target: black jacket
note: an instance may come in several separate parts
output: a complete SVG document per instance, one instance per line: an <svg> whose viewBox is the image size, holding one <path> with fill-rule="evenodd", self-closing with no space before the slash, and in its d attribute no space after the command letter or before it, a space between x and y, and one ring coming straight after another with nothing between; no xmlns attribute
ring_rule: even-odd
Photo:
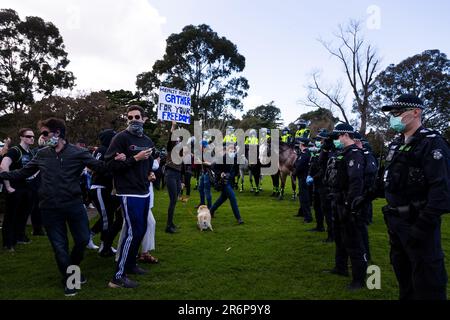
<svg viewBox="0 0 450 320"><path fill-rule="evenodd" d="M300 153L295 163L295 170L294 175L299 178L304 179L307 177L308 173L310 160L311 158L311 154L309 150L305 148L305 151Z"/></svg>
<svg viewBox="0 0 450 320"><path fill-rule="evenodd" d="M118 195L130 195L141 196L149 194L149 185L148 176L151 171L153 162L153 158L149 158L148 160L137 162L134 158L139 152L154 147L154 144L150 138L146 136L139 137L132 134L126 130L124 130L116 135L113 139L106 153L105 158L109 168L113 173L114 186ZM113 160L118 153L122 153L126 155L126 161L119 161Z"/></svg>
<svg viewBox="0 0 450 320"><path fill-rule="evenodd" d="M46 147L38 151L36 155L26 166L21 169L9 172L4 172L0 173L0 178L11 180L24 179L40 171L41 183L39 190L39 206L44 209L61 208L82 203L82 194L79 182L79 178L83 170L86 166L92 170L101 172L106 171L106 166L104 162L97 160L86 150L82 150L71 144L66 144L60 152L56 153L55 149L50 147Z"/></svg>
<svg viewBox="0 0 450 320"><path fill-rule="evenodd" d="M117 135L115 131L111 129L106 129L99 134L99 138L102 145L95 151L93 156L98 160L104 161L106 153L114 136ZM113 190L113 176L111 172L107 172L103 173L94 171L92 177L92 185L103 186L109 190Z"/></svg>

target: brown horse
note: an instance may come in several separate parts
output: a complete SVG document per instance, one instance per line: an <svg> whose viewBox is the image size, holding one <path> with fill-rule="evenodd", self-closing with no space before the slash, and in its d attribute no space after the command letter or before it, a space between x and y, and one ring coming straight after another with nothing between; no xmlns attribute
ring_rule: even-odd
<svg viewBox="0 0 450 320"><path fill-rule="evenodd" d="M284 143L280 143L279 150L279 165L278 165L280 173L281 181L281 185L279 199L281 201L284 197L284 192L286 181L287 176L291 175L292 182L292 186L295 194L295 189L296 185L295 183L295 179L292 175L295 169L295 164L297 157L297 155L293 147L288 144Z"/></svg>

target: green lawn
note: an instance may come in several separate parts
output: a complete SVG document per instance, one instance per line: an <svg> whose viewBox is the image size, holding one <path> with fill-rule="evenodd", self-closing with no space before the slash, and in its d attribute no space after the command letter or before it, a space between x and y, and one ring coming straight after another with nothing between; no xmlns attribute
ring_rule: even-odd
<svg viewBox="0 0 450 320"><path fill-rule="evenodd" d="M135 290L107 289L107 284L114 271L113 258L100 258L94 251L88 251L81 267L89 281L74 299L275 299L397 299L398 293L396 281L389 262L387 233L380 211L383 201L375 201L374 206L374 223L370 228L370 237L373 261L382 271L382 290L365 290L355 293L347 292L345 288L350 279L324 274L322 270L333 266L334 254L334 244L321 243L326 235L307 232L314 225L307 225L294 216L298 208L298 202L289 200L279 201L270 197L271 190L270 178L264 178L264 191L258 198L248 191L238 195L238 202L245 225L237 225L228 201L221 207L213 221L214 232L199 232L196 227L196 212L194 208L199 198L197 191L193 191L193 195L188 205L177 203L175 221L181 231L173 235L164 233L168 202L167 191L157 192L154 213L157 223L157 249L155 254L160 260L160 265L144 266L150 269L150 274L137 278L141 286ZM0 252L0 299L64 299L59 277L48 240L44 237L32 237L32 244L19 246L15 253ZM443 225L443 242L446 253L450 251L450 221L446 216ZM446 264L449 271L450 265L448 258ZM291 197L288 189L286 199ZM213 200L219 196L214 192Z"/></svg>

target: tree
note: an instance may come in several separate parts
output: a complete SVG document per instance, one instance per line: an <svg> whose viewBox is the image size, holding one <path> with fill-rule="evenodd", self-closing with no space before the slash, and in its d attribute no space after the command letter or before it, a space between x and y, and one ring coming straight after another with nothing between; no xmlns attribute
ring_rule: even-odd
<svg viewBox="0 0 450 320"><path fill-rule="evenodd" d="M392 64L379 74L374 81L372 88L374 92L371 102L371 115L369 123L375 127L385 131L389 129L389 120L381 111L382 106L390 103L402 94L409 93L419 96L423 101L425 105L423 116L424 125L430 128L438 130L444 133L449 129L450 119L450 61L445 54L437 50L428 50L408 58L396 65Z"/></svg>
<svg viewBox="0 0 450 320"><path fill-rule="evenodd" d="M290 131L297 131L295 123L296 122L301 119L308 121L311 123L309 127L311 130L311 136L315 136L319 131L320 129L324 128L330 131L334 128L334 125L340 120L337 118L335 118L330 110L323 108L318 109L301 115L296 121L289 124Z"/></svg>
<svg viewBox="0 0 450 320"><path fill-rule="evenodd" d="M250 110L244 115L240 125L244 129L248 129L252 128L256 129L263 128L278 128L282 125L281 111L277 106L276 108L274 101L267 104L262 105Z"/></svg>
<svg viewBox="0 0 450 320"><path fill-rule="evenodd" d="M361 34L361 23L352 19L346 27L340 25L338 32L335 36L339 42L337 46L333 46L331 42L320 40L325 49L340 62L344 69L346 77L350 86L355 104L353 111L359 112L360 122L360 133L365 135L369 114L369 99L373 91L372 84L380 62L376 51L371 44L367 44L364 38ZM313 84L309 85L309 93L307 100L304 104L309 106L322 107L326 105L338 107L346 123L350 123L344 106L346 96L343 92L344 85L341 81L333 88L323 88L319 83L319 73L315 72L312 77L313 79Z"/></svg>
<svg viewBox="0 0 450 320"><path fill-rule="evenodd" d="M0 112L7 113L25 112L28 106L33 103L36 94L47 98L58 88L73 88L75 78L71 72L65 70L69 62L63 41L58 29L50 22L46 22L38 17L26 17L25 21L21 21L17 13L11 9L1 9L0 15Z"/></svg>
<svg viewBox="0 0 450 320"><path fill-rule="evenodd" d="M246 97L249 87L247 79L236 75L245 69L245 58L238 51L236 45L224 37L220 37L207 24L197 26L189 25L183 28L181 33L170 35L167 41L166 51L162 59L155 62L151 71L142 73L137 76L137 87L141 94L156 100L155 91L159 85L163 85L180 89L191 92L191 106L194 120L204 119L204 124L208 127L208 121L215 121L219 119L230 120L225 117L232 110L243 110L241 99Z"/></svg>
<svg viewBox="0 0 450 320"><path fill-rule="evenodd" d="M88 95L75 98L54 96L43 99L31 105L29 113L9 114L0 117L0 125L8 136L16 137L19 129L25 127L35 128L39 120L45 119L51 117L57 117L65 120L68 134L67 137L70 142L74 142L79 139L84 139L89 145L97 145L97 140L98 134L102 129L111 128L118 130L123 129L127 123L118 117L123 113L120 106L111 102L104 93L95 92Z"/></svg>

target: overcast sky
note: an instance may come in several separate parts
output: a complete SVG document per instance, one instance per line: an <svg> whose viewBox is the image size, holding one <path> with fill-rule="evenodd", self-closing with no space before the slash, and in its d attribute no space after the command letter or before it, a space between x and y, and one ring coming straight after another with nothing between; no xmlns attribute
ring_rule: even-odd
<svg viewBox="0 0 450 320"><path fill-rule="evenodd" d="M165 49L165 40L170 34L180 32L185 25L206 23L221 36L224 36L237 45L239 52L246 57L246 67L243 75L250 81L249 97L244 101L246 110L274 100L279 108L286 123L293 121L302 113L313 110L300 105L298 101L306 98L306 87L312 71L321 69L324 81L332 84L343 78L342 68L324 49L316 39L320 37L331 41L338 24L347 22L350 18L362 20L366 39L377 47L382 60L382 68L428 49L439 49L449 55L450 43L447 38L450 30L450 2L442 0L414 1L398 0L393 1L381 0L306 1L296 0L130 0L59 0L0 0L0 8L11 8L16 10L22 19L28 15L36 15L54 23L61 31L71 62L68 67L76 75L76 90L85 91L104 89L122 89L135 90L136 74L150 70L155 60L161 58Z"/></svg>

